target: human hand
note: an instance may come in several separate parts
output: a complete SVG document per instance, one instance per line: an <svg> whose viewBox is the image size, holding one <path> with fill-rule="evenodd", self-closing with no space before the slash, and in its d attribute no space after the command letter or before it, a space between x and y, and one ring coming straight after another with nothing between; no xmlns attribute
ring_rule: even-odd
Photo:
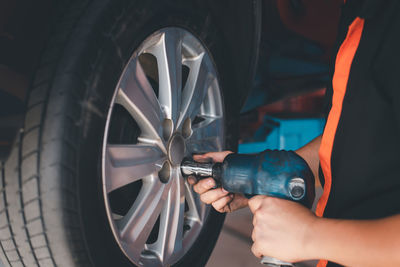
<svg viewBox="0 0 400 267"><path fill-rule="evenodd" d="M200 196L201 201L207 204L211 204L215 210L222 213L227 212L231 212L244 207L247 206L248 200L243 195L230 193L222 188L213 188L217 185L213 178L209 178L203 179L197 182L195 178L189 176L188 180L189 184L193 185L194 191L198 193ZM194 160L201 162L211 158L215 162L223 162L226 156L232 153L232 151L224 151L220 152L210 152L205 154L193 156Z"/></svg>
<svg viewBox="0 0 400 267"><path fill-rule="evenodd" d="M288 262L294 262L311 259L312 257L308 250L310 241L313 236L312 230L314 223L319 219L310 210L299 204L291 201L270 197L258 195L250 199L248 203L253 216L253 224L254 228L252 234L253 245L252 250L253 254L258 257L267 256L273 257Z"/></svg>

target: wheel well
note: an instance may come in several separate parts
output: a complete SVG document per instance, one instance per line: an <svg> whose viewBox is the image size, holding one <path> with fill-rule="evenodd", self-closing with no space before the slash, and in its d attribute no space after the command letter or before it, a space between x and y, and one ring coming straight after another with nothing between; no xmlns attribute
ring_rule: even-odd
<svg viewBox="0 0 400 267"><path fill-rule="evenodd" d="M19 1L8 0L0 2L0 129L0 160L6 159L17 132L23 123L25 102L29 86L51 28L52 13L55 6L54 1L46 0L33 2L28 0ZM232 112L239 111L245 100L253 79L258 56L258 45L260 36L261 18L261 5L259 0L243 1L238 0L208 1L195 0L193 4L205 6L205 10L209 10L226 41L226 53L232 61L225 63L233 66L233 72L228 83L229 94L236 96L229 99L235 103L229 103Z"/></svg>

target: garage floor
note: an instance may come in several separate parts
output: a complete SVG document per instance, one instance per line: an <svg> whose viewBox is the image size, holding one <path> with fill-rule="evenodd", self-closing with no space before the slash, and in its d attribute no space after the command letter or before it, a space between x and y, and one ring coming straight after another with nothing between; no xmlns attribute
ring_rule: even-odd
<svg viewBox="0 0 400 267"><path fill-rule="evenodd" d="M228 214L225 221L224 227L214 250L208 262L207 267L218 267L222 266L239 267L261 266L258 258L253 255L250 250L252 242L251 238L252 224L252 218L250 210L247 208Z"/></svg>

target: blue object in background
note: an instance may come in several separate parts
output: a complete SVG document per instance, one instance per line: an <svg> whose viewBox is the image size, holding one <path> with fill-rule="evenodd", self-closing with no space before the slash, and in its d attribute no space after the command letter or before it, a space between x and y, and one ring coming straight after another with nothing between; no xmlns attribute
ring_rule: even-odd
<svg viewBox="0 0 400 267"><path fill-rule="evenodd" d="M239 145L238 153L255 153L260 152L266 149L274 149L295 150L303 146L318 136L322 134L325 123L325 119L321 118L295 119L279 119L266 116L265 122L269 124L270 132L266 134L265 139L257 141L247 142L240 144ZM263 126L256 133L256 135L260 135L260 131L266 132L267 127ZM259 137L254 139L260 139ZM273 126L271 130L271 125Z"/></svg>

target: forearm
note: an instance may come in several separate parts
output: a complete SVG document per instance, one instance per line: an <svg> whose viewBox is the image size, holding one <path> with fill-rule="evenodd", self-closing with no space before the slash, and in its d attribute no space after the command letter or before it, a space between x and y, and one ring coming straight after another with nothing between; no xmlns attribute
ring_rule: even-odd
<svg viewBox="0 0 400 267"><path fill-rule="evenodd" d="M311 169L316 180L316 183L319 184L318 174L319 164L319 150L321 142L321 135L310 142L308 144L297 150L295 152L305 160Z"/></svg>
<svg viewBox="0 0 400 267"><path fill-rule="evenodd" d="M307 242L307 250L309 254L309 258L320 259L326 259L347 266L400 266L400 215L397 215L383 219L363 221L349 220L342 220L318 218L311 230L309 238Z"/></svg>

